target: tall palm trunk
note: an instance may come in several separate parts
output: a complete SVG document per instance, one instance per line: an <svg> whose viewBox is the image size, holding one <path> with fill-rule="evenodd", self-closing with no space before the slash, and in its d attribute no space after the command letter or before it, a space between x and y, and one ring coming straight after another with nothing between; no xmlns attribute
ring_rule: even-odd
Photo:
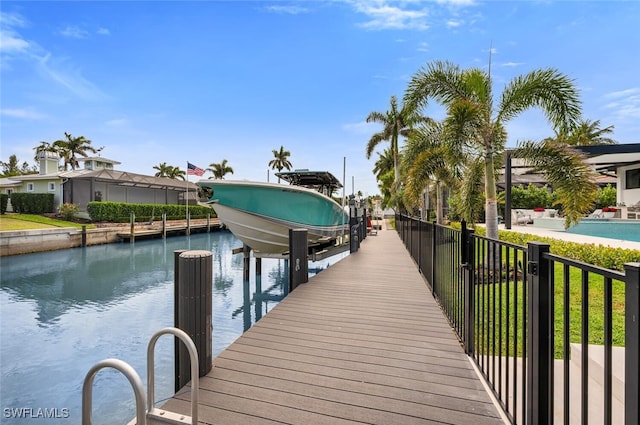
<svg viewBox="0 0 640 425"><path fill-rule="evenodd" d="M444 220L443 213L443 196L442 183L438 180L436 183L436 220L438 224L443 224Z"/></svg>
<svg viewBox="0 0 640 425"><path fill-rule="evenodd" d="M488 153L485 162L485 195L486 197L485 212L486 234L488 238L498 239L497 206L496 183L495 184L493 155Z"/></svg>

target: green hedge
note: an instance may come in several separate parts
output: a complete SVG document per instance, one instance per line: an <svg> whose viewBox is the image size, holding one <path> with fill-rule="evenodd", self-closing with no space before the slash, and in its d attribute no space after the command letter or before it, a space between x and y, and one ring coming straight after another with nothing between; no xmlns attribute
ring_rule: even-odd
<svg viewBox="0 0 640 425"><path fill-rule="evenodd" d="M0 194L0 214L5 214L7 210L9 196L6 194Z"/></svg>
<svg viewBox="0 0 640 425"><path fill-rule="evenodd" d="M186 206L173 204L139 204L115 202L89 202L87 206L87 211L92 221L123 222L130 222L131 212L135 213L135 221L140 222L149 221L152 217L157 220L161 219L163 212L167 214L167 219L184 219L186 216ZM215 213L212 208L203 206L193 206L189 205L189 210L191 218L206 218L208 214L215 218Z"/></svg>
<svg viewBox="0 0 640 425"><path fill-rule="evenodd" d="M528 242L535 241L550 244L550 253L560 256L573 259L597 266L615 270L624 271L624 263L636 262L640 262L640 250L617 248L610 247L598 244L569 242L557 239L510 231L501 231L498 232L500 240L522 246L526 246ZM474 231L480 235L485 236L485 227L477 226Z"/></svg>
<svg viewBox="0 0 640 425"><path fill-rule="evenodd" d="M54 194L34 193L12 193L10 197L12 205L13 211L17 213L28 214L35 214L54 213Z"/></svg>

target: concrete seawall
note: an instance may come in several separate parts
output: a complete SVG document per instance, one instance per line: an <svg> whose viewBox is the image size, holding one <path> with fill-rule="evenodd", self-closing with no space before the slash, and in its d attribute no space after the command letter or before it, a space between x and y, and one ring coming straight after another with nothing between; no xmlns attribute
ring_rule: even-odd
<svg viewBox="0 0 640 425"><path fill-rule="evenodd" d="M61 228L13 231L6 231L0 232L0 256L7 256L62 249L78 247L82 246L82 230L76 228L71 227L67 228ZM116 242L119 240L118 233L122 228L104 228L90 229L86 230L86 246Z"/></svg>

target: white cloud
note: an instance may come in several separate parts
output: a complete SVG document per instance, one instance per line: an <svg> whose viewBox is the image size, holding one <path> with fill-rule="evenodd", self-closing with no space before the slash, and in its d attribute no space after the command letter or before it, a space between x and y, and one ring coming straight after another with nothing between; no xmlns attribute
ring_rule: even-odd
<svg viewBox="0 0 640 425"><path fill-rule="evenodd" d="M604 107L611 110L614 117L619 120L635 120L640 118L640 88L636 87L633 88L612 92L603 97L609 101Z"/></svg>
<svg viewBox="0 0 640 425"><path fill-rule="evenodd" d="M442 4L456 6L471 6L476 4L476 0L436 0L438 4Z"/></svg>
<svg viewBox="0 0 640 425"><path fill-rule="evenodd" d="M361 135L369 135L374 133L379 125L374 123L375 124L368 123L365 121L360 121L362 122L342 124L342 129L350 133Z"/></svg>
<svg viewBox="0 0 640 425"><path fill-rule="evenodd" d="M38 68L41 73L50 79L67 89L78 97L90 100L103 99L107 96L99 90L95 85L81 75L81 72L69 65L66 60L53 59L50 53L48 53L38 59Z"/></svg>
<svg viewBox="0 0 640 425"><path fill-rule="evenodd" d="M398 2L379 0L370 1L362 0L356 0L351 2L356 11L367 16L369 20L360 24L361 27L374 30L397 29L404 29L425 30L429 28L427 21L428 11L426 8L420 8L408 9L412 2ZM417 2L418 6L422 6L421 2Z"/></svg>
<svg viewBox="0 0 640 425"><path fill-rule="evenodd" d="M115 119L109 120L105 122L106 126L111 127L123 127L129 124L129 121L125 118L119 118Z"/></svg>
<svg viewBox="0 0 640 425"><path fill-rule="evenodd" d="M463 26L463 21L451 19L446 22L446 26L450 28L456 28L461 26L462 24Z"/></svg>
<svg viewBox="0 0 640 425"><path fill-rule="evenodd" d="M300 6L292 5L272 5L264 8L271 12L284 14L288 14L295 15L309 12L309 9Z"/></svg>
<svg viewBox="0 0 640 425"><path fill-rule="evenodd" d="M98 30L96 32L97 34L102 35L110 35L110 30L106 28L100 27L102 28L98 28Z"/></svg>
<svg viewBox="0 0 640 425"><path fill-rule="evenodd" d="M429 46L427 42L421 42L418 47L417 50L417 51L422 52L428 52L429 50Z"/></svg>
<svg viewBox="0 0 640 425"><path fill-rule="evenodd" d="M507 67L517 67L521 66L525 64L524 62L506 62L501 64L498 66Z"/></svg>
<svg viewBox="0 0 640 425"><path fill-rule="evenodd" d="M25 109L13 109L5 108L0 110L0 115L9 117L16 118L31 120L40 120L46 117L42 114L31 110Z"/></svg>
<svg viewBox="0 0 640 425"><path fill-rule="evenodd" d="M25 20L19 15L10 13L0 12L0 53L20 53L29 50L30 43L22 37L20 35L16 30L16 28L20 28L26 26Z"/></svg>
<svg viewBox="0 0 640 425"><path fill-rule="evenodd" d="M84 39L88 37L89 33L85 30L76 26L72 26L70 25L60 30L59 33L60 35L71 38Z"/></svg>

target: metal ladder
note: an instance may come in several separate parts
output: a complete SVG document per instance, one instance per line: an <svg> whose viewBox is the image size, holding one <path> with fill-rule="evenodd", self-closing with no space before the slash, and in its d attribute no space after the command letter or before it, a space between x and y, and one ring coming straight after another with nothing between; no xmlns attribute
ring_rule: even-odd
<svg viewBox="0 0 640 425"><path fill-rule="evenodd" d="M100 361L90 369L83 382L82 399L82 425L92 425L92 397L93 381L97 373L104 368L113 368L122 373L129 381L132 387L136 402L136 417L130 421L128 425L177 424L185 424L196 425L198 421L198 401L199 383L198 354L195 345L189 336L183 331L177 328L167 327L156 332L150 339L147 350L147 394L145 398L142 381L135 369L122 360L110 358ZM185 345L189 353L191 370L191 416L184 415L154 407L154 353L157 340L164 334L172 334L180 339Z"/></svg>

